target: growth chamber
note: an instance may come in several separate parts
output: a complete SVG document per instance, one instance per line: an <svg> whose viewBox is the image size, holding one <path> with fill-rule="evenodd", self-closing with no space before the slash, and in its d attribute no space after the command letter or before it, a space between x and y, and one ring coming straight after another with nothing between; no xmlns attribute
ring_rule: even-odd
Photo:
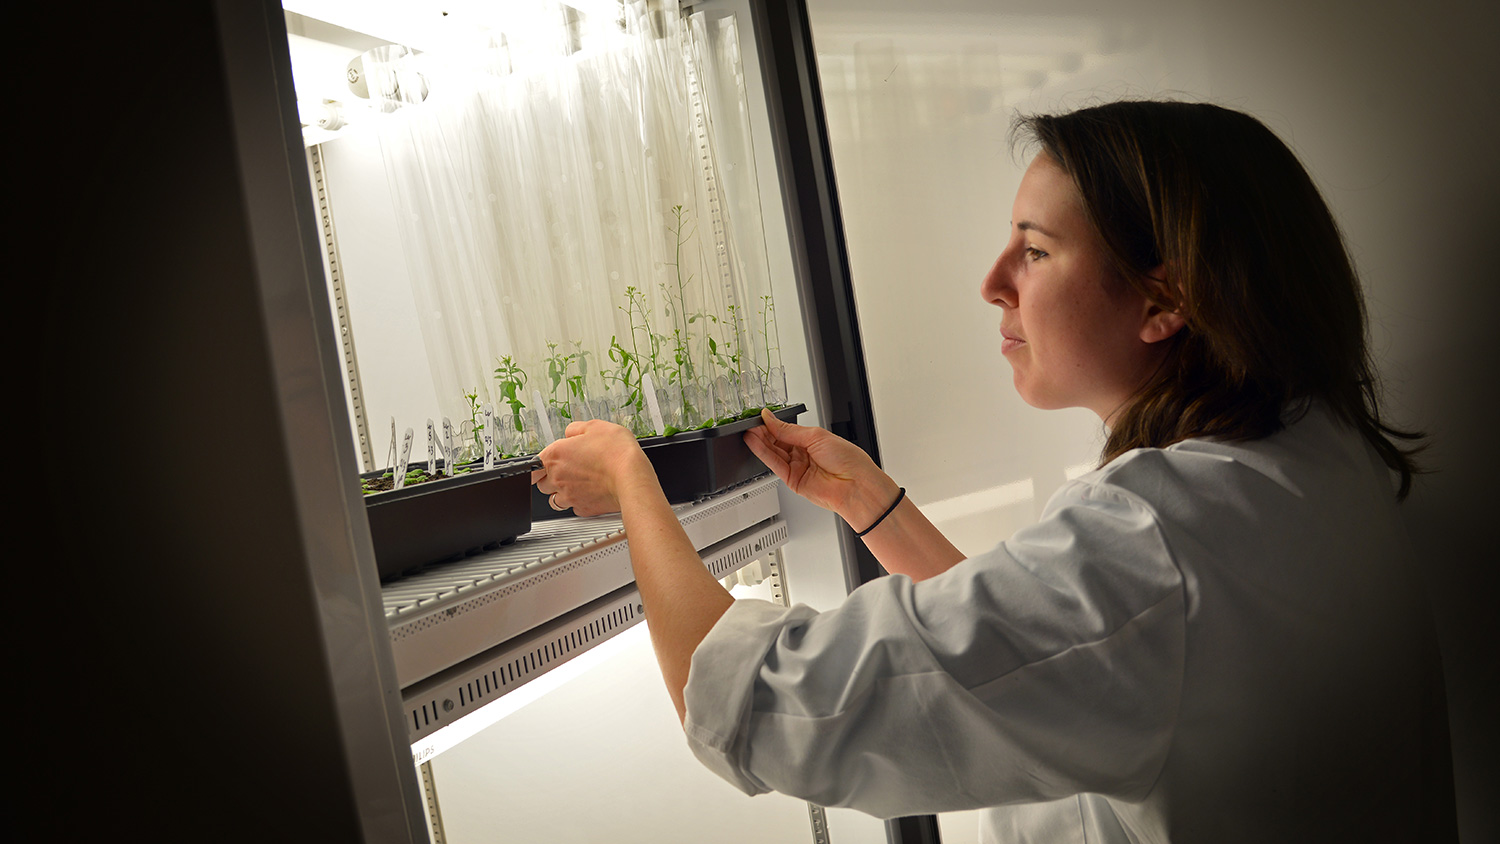
<svg viewBox="0 0 1500 844"><path fill-rule="evenodd" d="M809 32L801 4L598 0L371 4L284 0L290 81L279 96L294 99L318 248L337 357L373 550L367 589L378 592L427 832L434 841L933 841L931 818L886 822L773 794L749 799L702 768L690 754L654 665L619 519L554 513L526 482L535 454L576 419L606 419L632 428L651 455L681 521L709 567L738 596L827 608L879 570L839 520L793 496L742 447L739 433L764 409L839 433L876 452Z"/></svg>

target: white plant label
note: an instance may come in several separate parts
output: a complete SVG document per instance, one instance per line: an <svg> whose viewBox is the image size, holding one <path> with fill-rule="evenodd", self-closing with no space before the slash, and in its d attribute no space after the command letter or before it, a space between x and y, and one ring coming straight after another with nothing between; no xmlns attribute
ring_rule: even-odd
<svg viewBox="0 0 1500 844"><path fill-rule="evenodd" d="M443 430L442 448L446 471L450 477L455 473L455 452L453 440L453 428L449 417L444 417L442 422Z"/></svg>
<svg viewBox="0 0 1500 844"><path fill-rule="evenodd" d="M406 427L398 461L394 471L395 489L403 488L414 435L413 429Z"/></svg>
<svg viewBox="0 0 1500 844"><path fill-rule="evenodd" d="M533 396L538 418L543 447L551 444L556 438L551 423L546 402L539 390L533 390Z"/></svg>
<svg viewBox="0 0 1500 844"><path fill-rule="evenodd" d="M390 449L388 453L387 462L394 473L396 459L398 455L397 434L396 419L391 416L390 433Z"/></svg>
<svg viewBox="0 0 1500 844"><path fill-rule="evenodd" d="M486 403L483 407L483 432L484 454L484 470L494 469L495 459L494 422L493 405Z"/></svg>
<svg viewBox="0 0 1500 844"><path fill-rule="evenodd" d="M436 473L436 460L437 442L435 422L430 418L427 421L427 471L430 476Z"/></svg>
<svg viewBox="0 0 1500 844"><path fill-rule="evenodd" d="M665 434L665 426L657 397L654 381L650 373L643 373L642 378L642 389L645 395L649 415L656 432Z"/></svg>

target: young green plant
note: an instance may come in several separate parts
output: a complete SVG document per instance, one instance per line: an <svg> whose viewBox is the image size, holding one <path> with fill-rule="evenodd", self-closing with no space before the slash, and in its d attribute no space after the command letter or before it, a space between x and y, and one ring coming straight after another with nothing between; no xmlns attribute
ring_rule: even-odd
<svg viewBox="0 0 1500 844"><path fill-rule="evenodd" d="M625 388L627 393L627 404L633 408L632 415L636 421L637 435L645 432L646 405L642 377L644 373L656 371L660 337L651 330L649 306L642 290L632 285L625 288L625 304L617 308L626 314L630 330L628 351L616 338L612 338L609 356L619 365L610 377ZM640 350L643 339L646 345L645 354Z"/></svg>
<svg viewBox="0 0 1500 844"><path fill-rule="evenodd" d="M471 429L473 434L475 450L482 453L483 449L482 433L484 425L481 419L482 412L477 389L463 394L469 408Z"/></svg>
<svg viewBox="0 0 1500 844"><path fill-rule="evenodd" d="M582 401L585 397L589 354L585 349L582 341L572 341L574 350L570 352L558 352L559 344L547 342L551 354L547 359L548 373L552 388L549 403L565 418L571 419L570 400Z"/></svg>
<svg viewBox="0 0 1500 844"><path fill-rule="evenodd" d="M510 407L513 424L517 433L523 430L521 411L525 408L525 404L519 398L527 381L527 375L511 356L501 356L497 361L499 365L494 371L503 401Z"/></svg>
<svg viewBox="0 0 1500 844"><path fill-rule="evenodd" d="M682 397L682 420L686 423L696 412L688 398L689 386L696 378L691 351L692 339L691 326L702 314L690 314L687 308L687 291L693 280L692 274L683 274L684 248L692 238L696 231L689 212L682 205L672 207L673 221L668 225L674 240L674 260L667 265L673 267L675 279L675 293L665 282L661 286L666 304L667 314L672 321L672 331L671 340L673 370L668 373L669 383L675 383Z"/></svg>

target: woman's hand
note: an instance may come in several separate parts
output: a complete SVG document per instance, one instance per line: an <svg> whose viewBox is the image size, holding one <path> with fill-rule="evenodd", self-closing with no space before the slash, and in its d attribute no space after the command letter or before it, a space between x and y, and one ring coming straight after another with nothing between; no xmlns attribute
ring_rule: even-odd
<svg viewBox="0 0 1500 844"><path fill-rule="evenodd" d="M853 444L821 428L801 426L783 422L766 409L762 414L763 426L750 429L743 435L747 445L790 489L822 507L836 513L857 530L871 523L896 499L898 485L877 466L864 451Z"/></svg>
<svg viewBox="0 0 1500 844"><path fill-rule="evenodd" d="M622 426L600 420L571 422L566 429L564 438L554 442L539 453L544 468L532 472L531 482L542 492L549 494L552 505L559 510L572 508L577 515L588 516L620 511L619 492L630 481L647 475L654 481L654 470L631 432Z"/></svg>
<svg viewBox="0 0 1500 844"><path fill-rule="evenodd" d="M546 447L539 456L545 468L533 472L532 480L542 492L552 494L552 506L586 516L620 511L636 583L643 603L646 620L668 691L681 718L685 717L684 691L694 650L732 603L734 599L705 566L664 495L653 468L630 430L601 420L569 423L563 438Z"/></svg>

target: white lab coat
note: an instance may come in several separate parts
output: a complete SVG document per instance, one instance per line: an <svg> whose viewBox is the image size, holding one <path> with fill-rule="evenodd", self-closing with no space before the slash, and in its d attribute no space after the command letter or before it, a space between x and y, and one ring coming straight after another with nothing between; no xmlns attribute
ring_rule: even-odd
<svg viewBox="0 0 1500 844"><path fill-rule="evenodd" d="M775 789L826 806L848 806L882 817L988 807L980 830L985 841L1049 842L1427 840L1425 807L1436 793L1439 822L1452 823L1451 771L1433 770L1447 750L1435 642L1386 469L1362 439L1316 406L1277 435L1245 444L1197 440L1131 452L1059 489L1037 525L921 584L897 574L859 587L836 610L786 609L761 601L737 601L695 651L686 692L688 741L700 761L749 795Z"/></svg>

